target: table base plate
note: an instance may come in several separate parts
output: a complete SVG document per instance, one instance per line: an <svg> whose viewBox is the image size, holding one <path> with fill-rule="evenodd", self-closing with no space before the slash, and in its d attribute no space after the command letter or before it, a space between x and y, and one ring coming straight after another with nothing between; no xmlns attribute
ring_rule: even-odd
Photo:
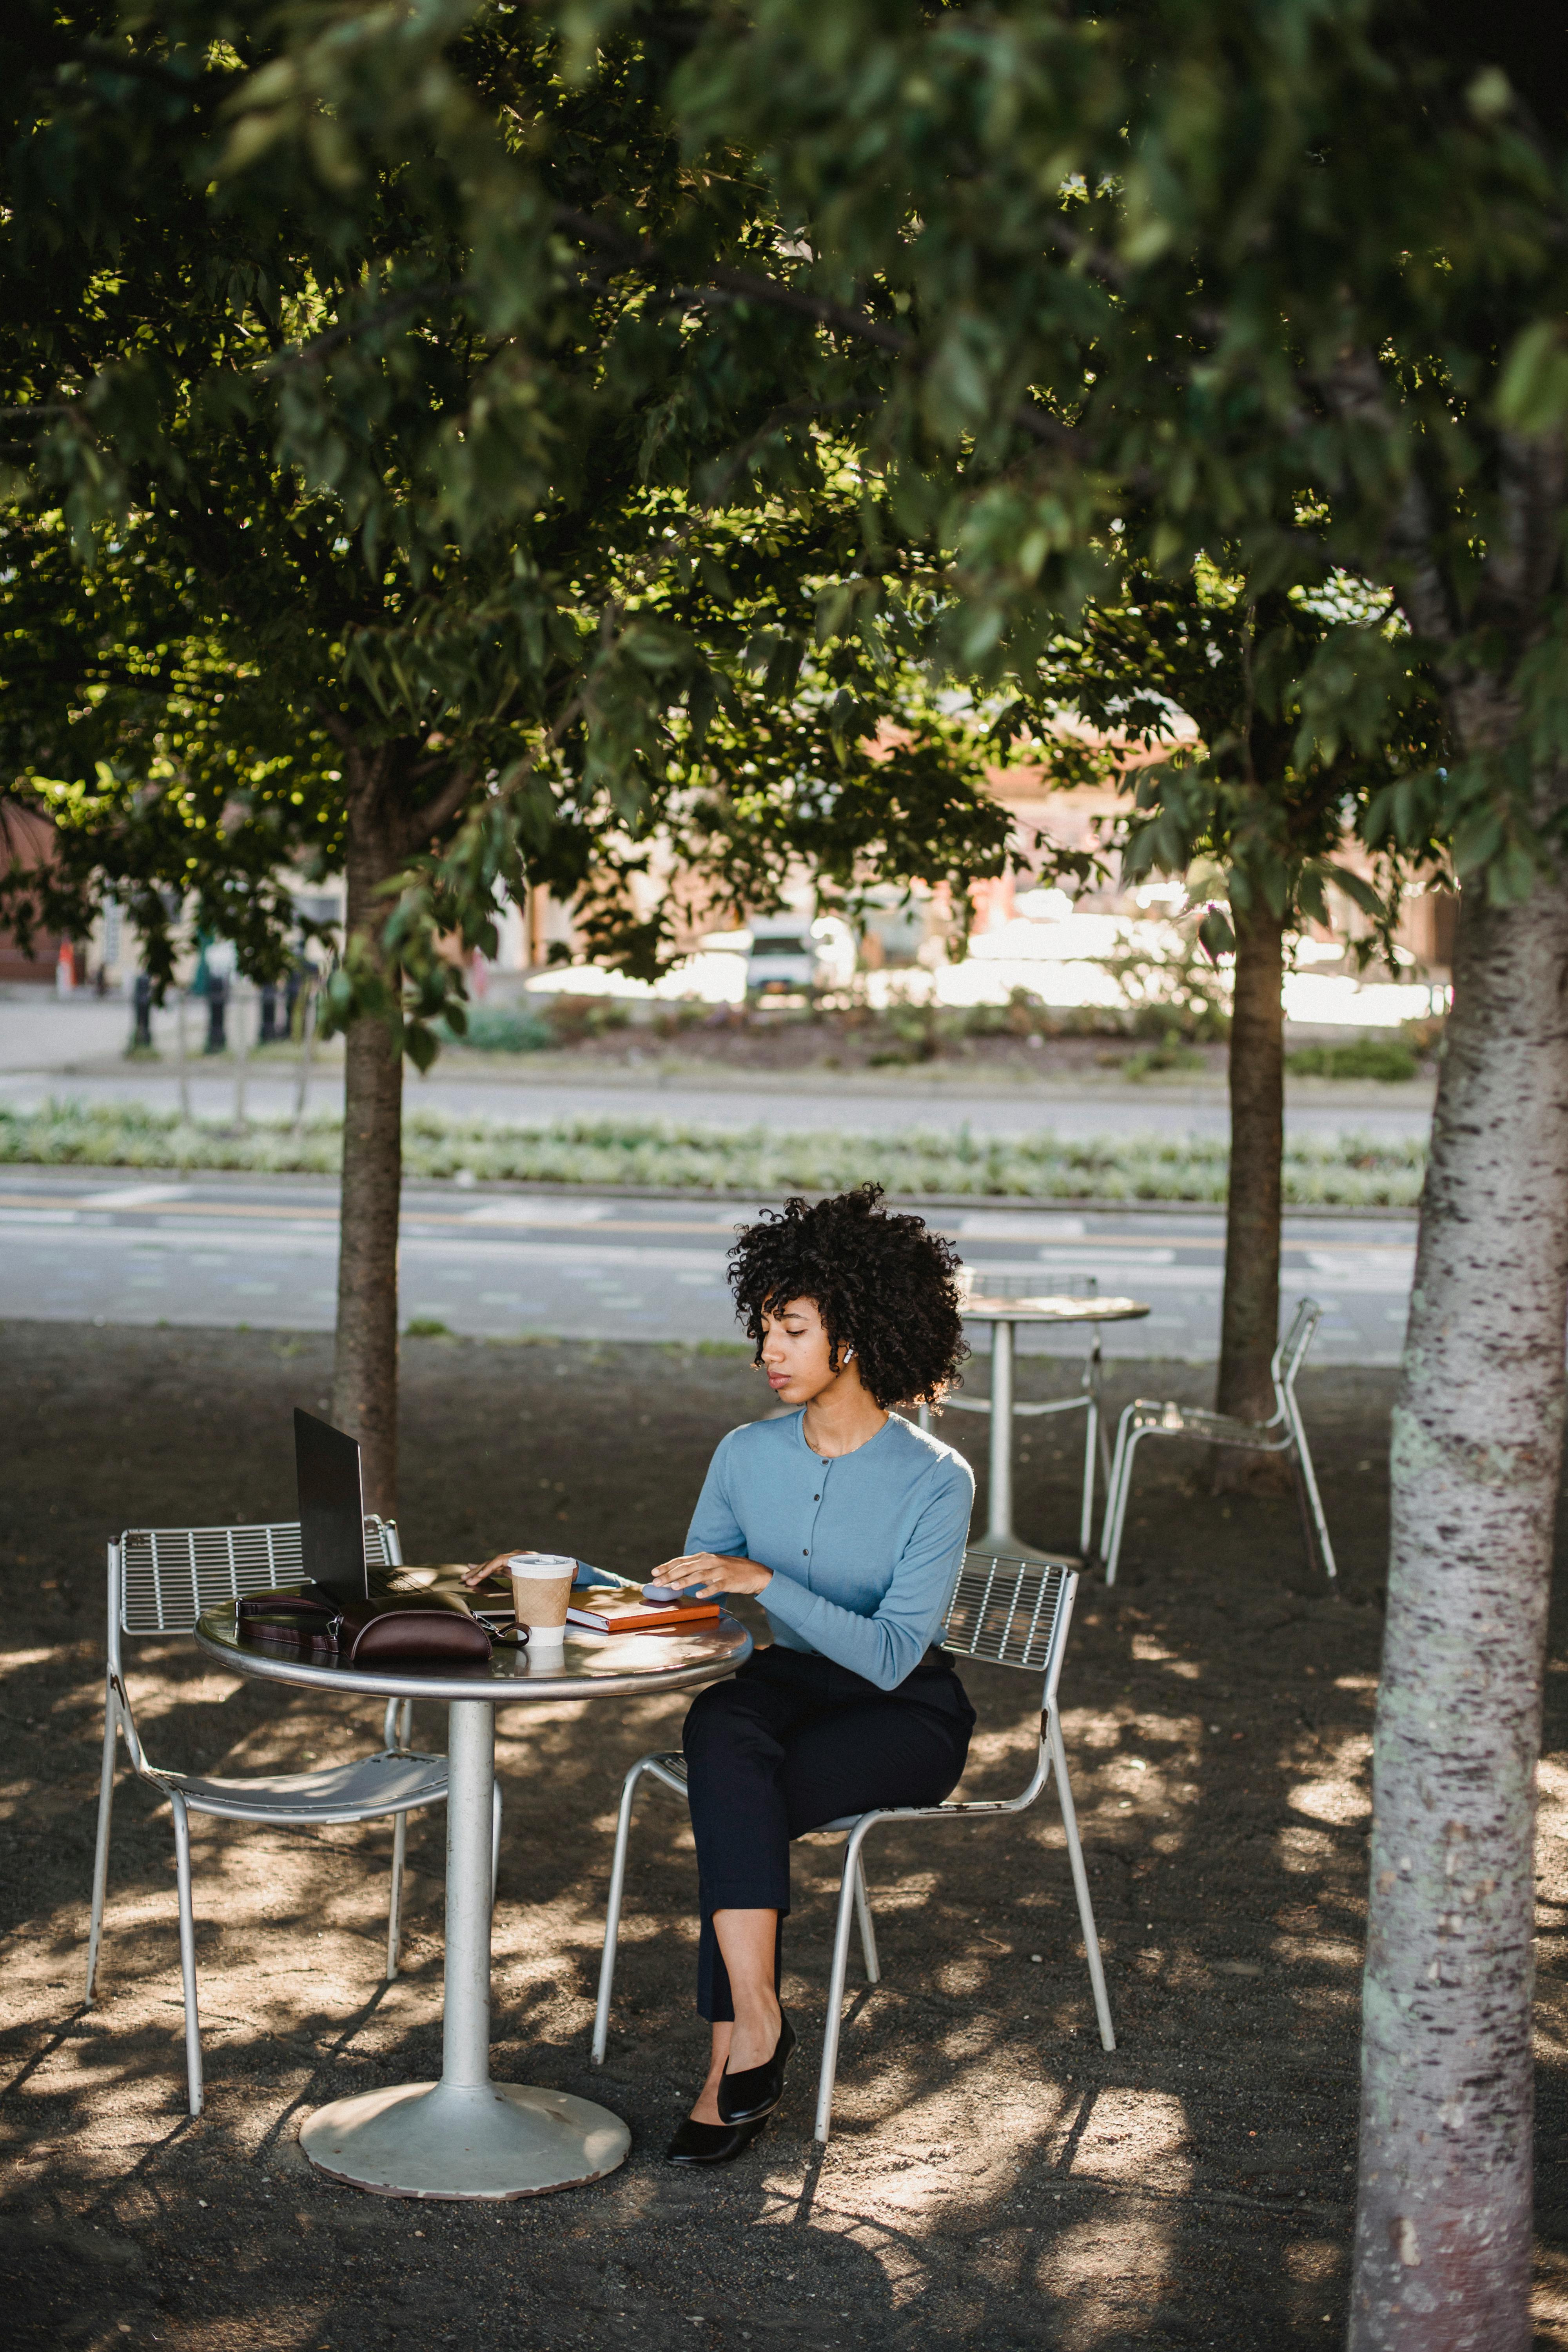
<svg viewBox="0 0 1568 2352"><path fill-rule="evenodd" d="M494 2083L474 2089L437 2084L406 2084L342 2098L315 2111L300 2128L300 2143L310 2162L332 2179L383 2195L435 2200L512 2200L584 2184L616 2169L630 2150L628 2127L607 2109L570 2094L524 2085Z"/></svg>

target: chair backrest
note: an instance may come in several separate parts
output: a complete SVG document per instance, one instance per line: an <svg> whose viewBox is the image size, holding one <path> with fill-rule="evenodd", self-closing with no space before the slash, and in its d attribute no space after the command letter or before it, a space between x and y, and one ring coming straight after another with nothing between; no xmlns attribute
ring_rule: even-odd
<svg viewBox="0 0 1568 2352"><path fill-rule="evenodd" d="M1292 1321L1275 1351L1270 1369L1277 1395L1279 1412L1283 1412L1285 1396L1292 1392L1295 1380L1312 1341L1324 1310L1320 1303L1310 1297L1303 1297L1298 1303Z"/></svg>
<svg viewBox="0 0 1568 2352"><path fill-rule="evenodd" d="M118 1591L110 1597L121 1630L132 1636L191 1632L203 1612L222 1601L301 1580L302 1569L299 1522L244 1526L129 1529L120 1538ZM368 1516L364 1524L366 1560L374 1566L400 1566L401 1553L395 1522Z"/></svg>
<svg viewBox="0 0 1568 2352"><path fill-rule="evenodd" d="M1047 1701L1053 1697L1078 1580L1076 1568L1068 1560L1030 1560L966 1549L944 1625L941 1646L952 1654L1043 1673Z"/></svg>

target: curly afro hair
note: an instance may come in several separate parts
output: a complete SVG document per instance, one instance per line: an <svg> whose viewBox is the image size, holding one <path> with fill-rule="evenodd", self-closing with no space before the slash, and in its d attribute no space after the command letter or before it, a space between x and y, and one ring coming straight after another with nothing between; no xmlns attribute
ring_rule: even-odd
<svg viewBox="0 0 1568 2352"><path fill-rule="evenodd" d="M970 1352L963 1335L954 1251L918 1216L884 1212L880 1186L867 1184L812 1205L798 1196L742 1231L730 1255L730 1280L738 1309L761 1363L763 1315L799 1297L812 1299L823 1318L835 1368L853 1347L864 1385L879 1407L941 1400Z"/></svg>

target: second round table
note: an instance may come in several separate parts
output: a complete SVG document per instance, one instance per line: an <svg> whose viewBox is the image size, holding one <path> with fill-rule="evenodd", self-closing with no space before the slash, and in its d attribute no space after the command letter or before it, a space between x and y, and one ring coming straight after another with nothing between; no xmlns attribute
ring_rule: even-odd
<svg viewBox="0 0 1568 2352"><path fill-rule="evenodd" d="M990 1399L948 1398L946 1408L990 1414L987 1530L970 1549L1028 1559L1060 1558L1023 1542L1013 1527L1013 1424L1015 1418L1087 1411L1079 1553L1086 1568L1094 1561L1093 1513L1097 1457L1109 1486L1110 1461L1104 1421L1101 1354L1098 1326L1148 1317L1151 1306L1130 1297L1071 1294L1006 1297L973 1293L963 1301L963 1318L988 1322L992 1329ZM1092 1327L1091 1347L1079 1396L1019 1404L1014 1395L1015 1335L1017 1326L1056 1327L1080 1324ZM929 1425L929 1415L922 1410L922 1425Z"/></svg>

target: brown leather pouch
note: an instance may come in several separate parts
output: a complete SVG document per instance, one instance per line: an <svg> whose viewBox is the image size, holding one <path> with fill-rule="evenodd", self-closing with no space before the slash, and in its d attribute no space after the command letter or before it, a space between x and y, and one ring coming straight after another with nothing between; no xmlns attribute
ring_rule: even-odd
<svg viewBox="0 0 1568 2352"><path fill-rule="evenodd" d="M237 1608L237 1631L247 1645L277 1650L281 1654L331 1661L338 1654L334 1614L305 1592L282 1591L241 1597Z"/></svg>
<svg viewBox="0 0 1568 2352"><path fill-rule="evenodd" d="M488 1664L491 1652L490 1636L461 1600L452 1595L423 1593L398 1596L392 1600L356 1600L342 1611L339 1633L339 1656L347 1664L363 1666L425 1663Z"/></svg>
<svg viewBox="0 0 1568 2352"><path fill-rule="evenodd" d="M343 1605L310 1586L242 1597L237 1622L243 1639L299 1654L335 1656L341 1664L362 1666L489 1664L491 1637L461 1600L452 1595L415 1593L383 1599L357 1599Z"/></svg>

